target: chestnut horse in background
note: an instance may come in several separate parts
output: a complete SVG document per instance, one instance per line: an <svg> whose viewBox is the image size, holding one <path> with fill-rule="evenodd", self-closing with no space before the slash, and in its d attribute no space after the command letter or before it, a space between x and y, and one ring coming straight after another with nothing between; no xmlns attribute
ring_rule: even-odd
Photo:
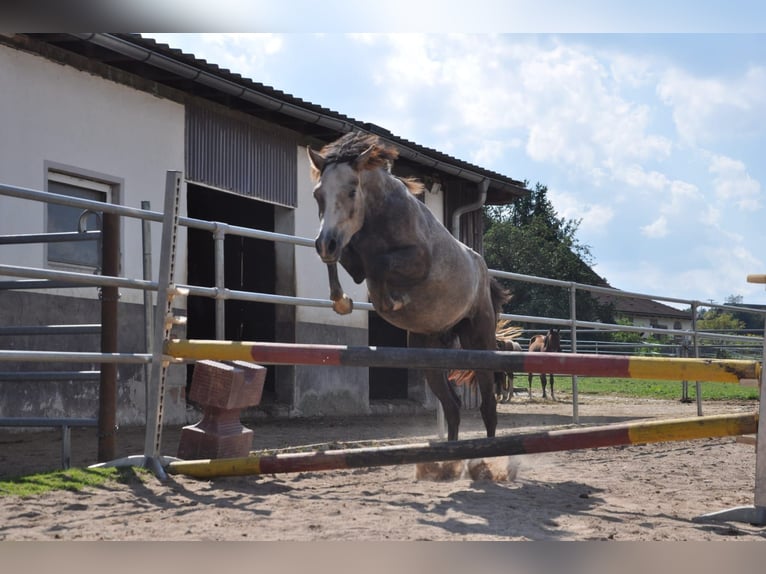
<svg viewBox="0 0 766 574"><path fill-rule="evenodd" d="M560 329L557 328L548 330L547 335L536 335L531 338L528 349L529 352L561 352L560 337ZM542 385L543 394L543 398L547 398L546 389L546 373L540 373L540 377ZM550 387L551 399L555 401L554 388L554 375L550 372ZM532 398L532 389L533 373L528 373L529 393L529 397Z"/></svg>

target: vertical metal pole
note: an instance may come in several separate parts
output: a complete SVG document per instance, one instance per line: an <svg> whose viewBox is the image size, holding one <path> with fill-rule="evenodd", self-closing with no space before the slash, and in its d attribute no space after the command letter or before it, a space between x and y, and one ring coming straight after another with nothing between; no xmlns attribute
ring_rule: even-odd
<svg viewBox="0 0 766 574"><path fill-rule="evenodd" d="M117 363L103 363L100 370L98 433L98 462L104 462L115 458L116 447ZM118 307L119 291L117 287L103 286L101 290L101 353L118 353L117 339L118 335ZM119 276L120 238L120 217L114 214L104 213L102 220L102 275Z"/></svg>
<svg viewBox="0 0 766 574"><path fill-rule="evenodd" d="M762 525L766 523L766 321L765 319L764 330L764 339L761 362L762 362L759 398L759 421L756 442L756 468L755 479L754 508L755 522Z"/></svg>
<svg viewBox="0 0 766 574"><path fill-rule="evenodd" d="M63 469L69 469L71 466L71 428L67 425L62 425L62 452L61 450L62 465Z"/></svg>
<svg viewBox="0 0 766 574"><path fill-rule="evenodd" d="M143 291L144 309L144 321L146 345L146 349L149 354L154 347L154 317L152 296L152 292L148 289ZM151 222L147 220L142 220L143 273L143 280L152 280L151 234ZM144 367L145 391L145 421L149 423L149 382L151 366L147 363ZM141 210L151 210L151 205L149 201L141 201Z"/></svg>
<svg viewBox="0 0 766 574"><path fill-rule="evenodd" d="M682 382L681 397L681 403L687 403L692 401L689 399L688 390L688 380L684 379ZM688 349L683 341L677 348L676 356L680 358L684 358L688 357Z"/></svg>
<svg viewBox="0 0 766 574"><path fill-rule="evenodd" d="M225 267L224 262L225 233L224 229L217 222L213 236L214 241L215 277L215 285L217 289L217 295L215 301L215 327L216 339L221 340L226 339L225 332L225 299L222 297L225 289Z"/></svg>
<svg viewBox="0 0 766 574"><path fill-rule="evenodd" d="M175 293L172 285L174 277L181 182L181 173L176 171L168 171L166 177L162 242L158 279L157 310L155 317L154 344L152 356L149 401L150 415L146 430L145 445L145 456L157 475L164 476L158 457L161 445L166 374L169 362L164 355L164 341L169 337L172 326L172 300Z"/></svg>
<svg viewBox="0 0 766 574"><path fill-rule="evenodd" d="M577 353L577 338L576 315L576 287L573 282L570 287L570 309L571 331L571 353ZM572 389L573 411L573 424L579 424L579 402L578 379L577 375L572 375Z"/></svg>
<svg viewBox="0 0 766 574"><path fill-rule="evenodd" d="M697 304L693 302L691 307L692 311L693 347L694 345L694 357L698 359L700 354L699 349L699 343L697 335L697 315L698 311ZM701 391L701 383L697 380L695 383L696 395L697 411L698 417L703 415Z"/></svg>

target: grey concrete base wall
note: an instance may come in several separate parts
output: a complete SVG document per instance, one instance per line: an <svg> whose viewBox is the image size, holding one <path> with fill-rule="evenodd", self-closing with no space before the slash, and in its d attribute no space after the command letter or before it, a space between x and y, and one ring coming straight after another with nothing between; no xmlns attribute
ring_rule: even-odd
<svg viewBox="0 0 766 574"><path fill-rule="evenodd" d="M369 414L369 370L365 368L322 366L295 366L292 398L291 416L352 415ZM368 334L366 329L338 327L308 323L296 323L296 342L302 343L346 345L368 345Z"/></svg>
<svg viewBox="0 0 766 574"><path fill-rule="evenodd" d="M72 380L59 381L0 381L0 417L51 417L96 418L98 413L99 381ZM85 299L19 291L0 291L0 321L2 326L28 326L82 324L100 324L100 300ZM146 389L146 378L143 365L118 365L117 398L117 422L121 425L143 425L145 421ZM48 335L0 336L0 349L57 351L62 352L100 352L100 334L84 335ZM120 303L118 309L118 353L147 353L142 305ZM171 367L168 371L163 419L168 424L185 424L185 370ZM0 362L0 372L99 370L99 365L62 362Z"/></svg>

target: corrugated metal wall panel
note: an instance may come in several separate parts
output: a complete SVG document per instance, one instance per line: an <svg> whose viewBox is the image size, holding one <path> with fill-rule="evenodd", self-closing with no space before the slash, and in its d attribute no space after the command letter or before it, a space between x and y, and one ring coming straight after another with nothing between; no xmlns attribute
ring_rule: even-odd
<svg viewBox="0 0 766 574"><path fill-rule="evenodd" d="M297 161L296 156L297 138L285 130L277 128L272 129L201 106L186 105L186 175L188 180L284 206L293 207L297 206Z"/></svg>

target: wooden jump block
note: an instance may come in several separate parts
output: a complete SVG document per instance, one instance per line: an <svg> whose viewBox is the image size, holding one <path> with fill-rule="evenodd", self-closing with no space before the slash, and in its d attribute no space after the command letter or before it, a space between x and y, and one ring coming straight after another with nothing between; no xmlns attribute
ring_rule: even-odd
<svg viewBox="0 0 766 574"><path fill-rule="evenodd" d="M240 420L241 409L258 405L261 400L266 373L265 367L243 361L235 361L230 364L209 360L196 361L189 397L203 408L202 420L196 424L183 427L178 448L178 457L184 459L208 459L239 457L247 456L252 446L253 431L243 426Z"/></svg>

